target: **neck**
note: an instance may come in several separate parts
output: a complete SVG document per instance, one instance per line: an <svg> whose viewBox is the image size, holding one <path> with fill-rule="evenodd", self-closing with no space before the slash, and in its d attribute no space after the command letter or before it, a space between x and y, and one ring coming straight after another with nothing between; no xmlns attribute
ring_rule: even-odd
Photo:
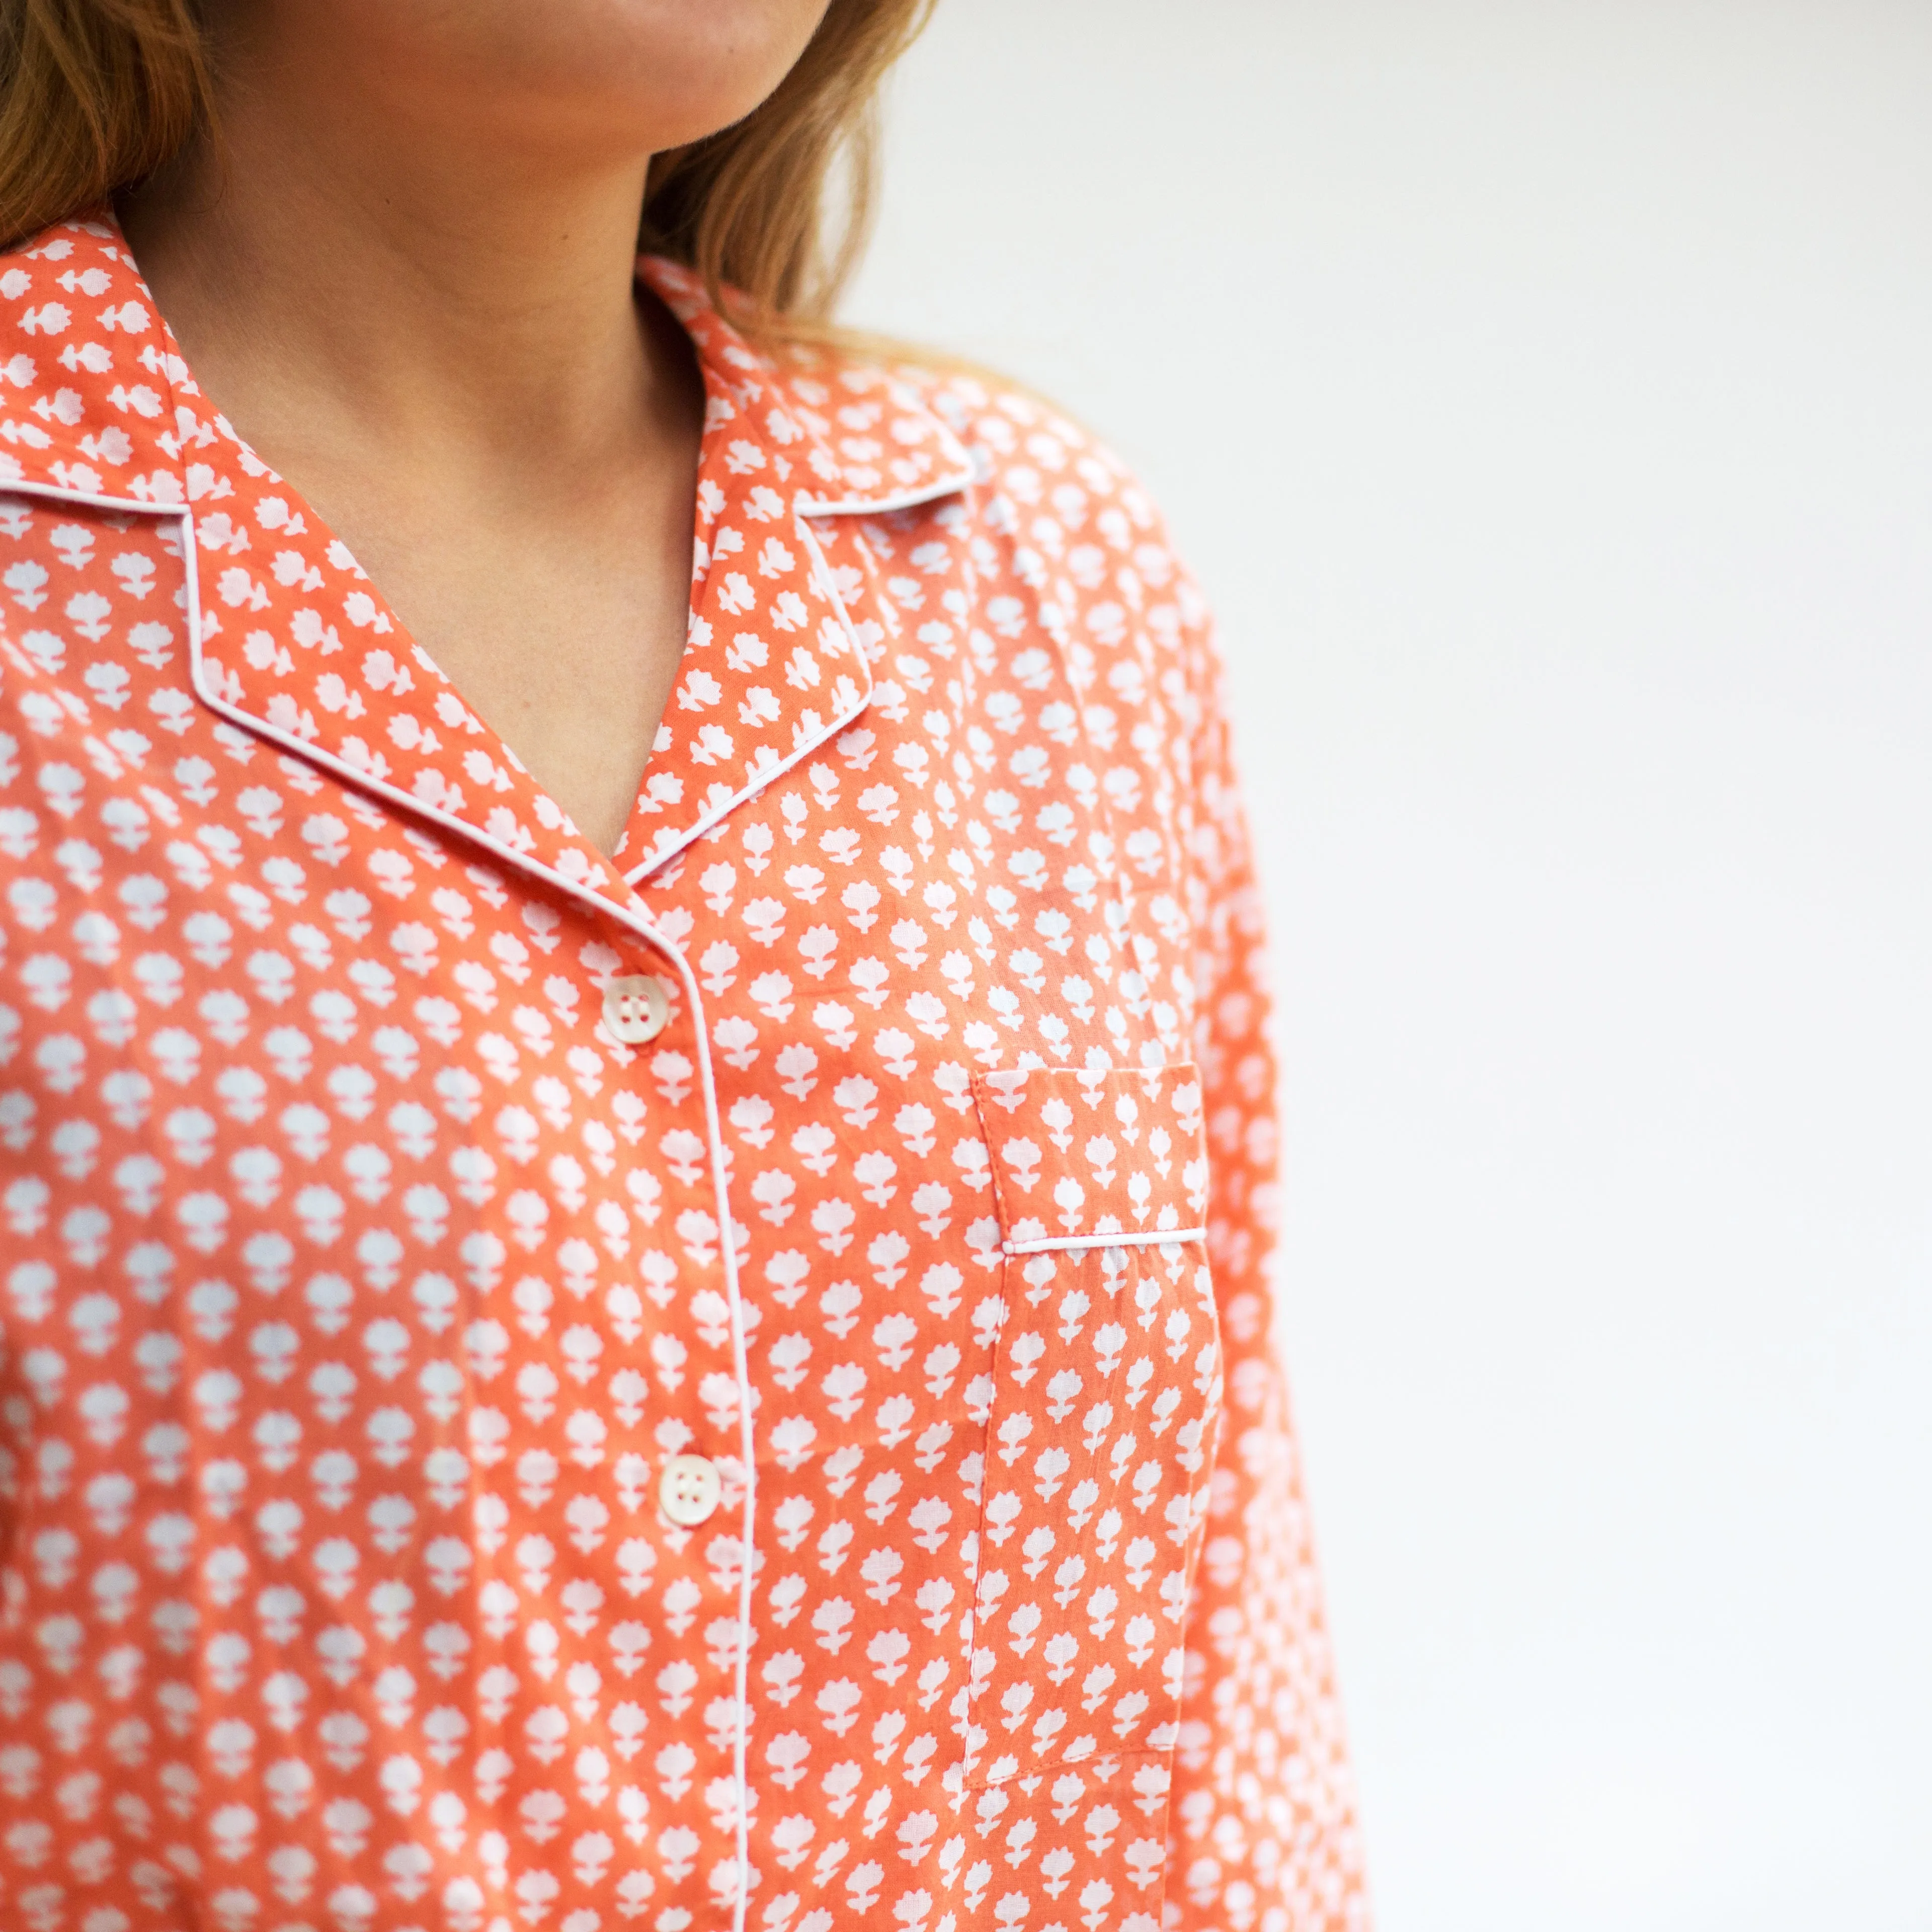
<svg viewBox="0 0 1932 1932"><path fill-rule="evenodd" d="M350 104L251 76L220 102L220 146L197 145L127 200L121 211L130 244L160 307L211 398L273 461L347 439L366 452L407 449L414 461L489 471L506 454L526 454L538 441L563 460L595 461L686 374L668 366L677 350L640 321L633 273L648 154L588 163L560 146L500 147L395 114L393 103Z"/></svg>

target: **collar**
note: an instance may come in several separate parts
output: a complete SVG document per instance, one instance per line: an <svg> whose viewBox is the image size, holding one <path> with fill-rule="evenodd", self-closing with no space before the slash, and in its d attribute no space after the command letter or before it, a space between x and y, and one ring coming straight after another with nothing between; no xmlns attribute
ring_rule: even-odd
<svg viewBox="0 0 1932 1932"><path fill-rule="evenodd" d="M190 585L200 613L190 653L195 693L221 716L486 844L499 856L628 904L634 889L720 820L862 714L872 697L871 659L900 624L856 544L835 558L839 520L905 509L955 494L974 480L973 459L914 384L874 365L760 353L716 311L694 274L658 257L641 260L638 272L689 332L706 386L690 639L620 853L621 880L448 684L314 514L248 449L203 397L111 218L64 223L0 260L0 484L111 508L182 512L194 530Z"/></svg>
<svg viewBox="0 0 1932 1932"><path fill-rule="evenodd" d="M182 398L200 394L128 252L117 224L101 217L59 224L0 258L0 483L156 507L187 503L197 432L183 436Z"/></svg>
<svg viewBox="0 0 1932 1932"><path fill-rule="evenodd" d="M226 428L206 405L113 218L104 213L56 225L0 260L0 482L162 506L196 500L196 460ZM766 464L788 484L791 508L805 516L882 514L965 488L976 477L971 455L914 384L879 367L757 350L715 309L697 274L664 258L642 256L638 273L684 326L699 356L715 424L722 415L782 461Z"/></svg>
<svg viewBox="0 0 1932 1932"><path fill-rule="evenodd" d="M640 257L639 276L663 300L689 334L698 353L712 409L728 398L755 440L786 456L787 480L796 513L812 517L881 513L914 506L966 488L976 476L972 456L915 386L876 365L844 363L801 352L779 358L757 351L718 314L696 274L662 257Z"/></svg>

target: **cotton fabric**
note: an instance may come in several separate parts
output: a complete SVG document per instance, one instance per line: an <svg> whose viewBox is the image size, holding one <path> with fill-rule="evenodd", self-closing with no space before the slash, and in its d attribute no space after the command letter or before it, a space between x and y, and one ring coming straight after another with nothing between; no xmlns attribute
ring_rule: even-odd
<svg viewBox="0 0 1932 1932"><path fill-rule="evenodd" d="M0 1922L43 1932L723 1931L1358 1928L1365 1923L1352 1800L1266 1275L1276 1148L1256 903L1204 611L1145 497L1111 455L1039 402L974 377L754 353L669 262L640 264L696 344L707 393L688 646L615 863L590 845L410 638L345 548L200 394L111 220L63 225L0 265ZM604 1018L607 988L649 975L669 998L663 1032L627 1045ZM716 1513L686 1528L659 1507L659 1477L681 1455L722 1476Z"/></svg>

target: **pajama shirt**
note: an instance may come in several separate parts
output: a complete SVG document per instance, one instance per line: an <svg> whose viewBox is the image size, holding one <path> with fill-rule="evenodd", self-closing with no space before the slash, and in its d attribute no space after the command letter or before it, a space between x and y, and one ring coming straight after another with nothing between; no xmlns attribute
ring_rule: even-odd
<svg viewBox="0 0 1932 1932"><path fill-rule="evenodd" d="M688 646L615 856L590 843L410 636L344 545L202 395L110 219L64 224L0 260L0 1924L39 1932L1206 1932L1364 1927L1354 1810L1288 1406L1270 1335L1276 1130L1257 905L1206 614L1147 499L1114 458L1040 402L966 374L754 350L672 262L638 267L692 337L706 389Z"/></svg>

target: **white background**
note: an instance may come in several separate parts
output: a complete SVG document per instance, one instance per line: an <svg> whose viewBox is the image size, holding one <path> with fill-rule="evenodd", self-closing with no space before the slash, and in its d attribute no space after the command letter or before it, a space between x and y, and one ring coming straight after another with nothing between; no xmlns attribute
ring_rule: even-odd
<svg viewBox="0 0 1932 1932"><path fill-rule="evenodd" d="M1932 10L1918 0L947 0L894 93L886 220L850 316L972 354L1057 395L1142 469L1220 610L1276 931L1291 1165L1284 1313L1384 1932L1928 1932L1932 1927Z"/></svg>

